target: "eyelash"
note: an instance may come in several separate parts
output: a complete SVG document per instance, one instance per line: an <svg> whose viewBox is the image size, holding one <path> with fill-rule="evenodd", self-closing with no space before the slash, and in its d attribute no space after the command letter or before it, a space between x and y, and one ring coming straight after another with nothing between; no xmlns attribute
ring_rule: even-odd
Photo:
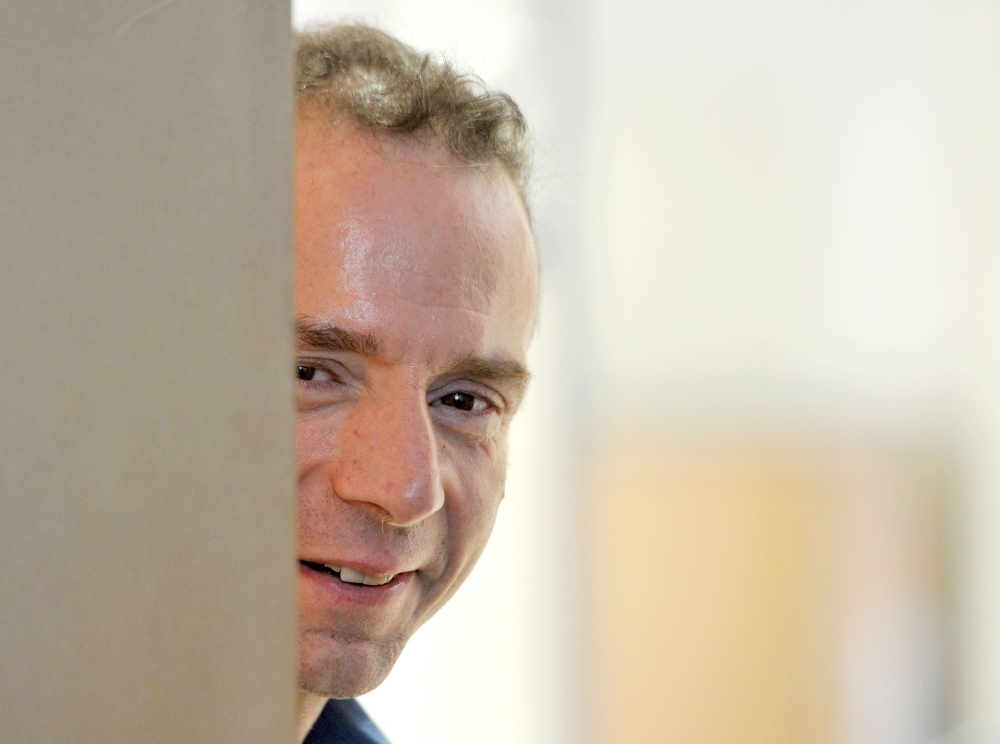
<svg viewBox="0 0 1000 744"><path fill-rule="evenodd" d="M489 410L500 412L503 407L485 395L465 390L453 390L437 396L428 403L432 406L442 406L452 407L459 411L475 414L486 414ZM320 385L337 384L341 382L340 376L328 366L319 363L313 360L303 359L296 364L296 371L298 382L307 384ZM449 406L443 402L450 397L454 398L461 396L473 399L471 410L463 408L457 405ZM306 370L328 374L333 379L316 381L311 379L303 379L302 375ZM478 411L474 410L477 403L483 404L483 408Z"/></svg>
<svg viewBox="0 0 1000 744"><path fill-rule="evenodd" d="M487 409L491 409L496 410L496 406L483 396L463 391L453 391L437 397L429 403L432 406L447 406L463 412L467 412L475 414L485 413ZM443 402L447 399L461 397L472 398L472 408L468 409L458 405L450 406ZM474 410L477 403L482 403L485 409L478 411Z"/></svg>
<svg viewBox="0 0 1000 744"><path fill-rule="evenodd" d="M299 382L313 382L317 384L328 384L331 382L339 381L338 375L326 366L310 362L309 360L302 360L297 364L296 371L297 377ZM303 379L302 375L305 370L309 370L316 371L328 374L333 379L329 380L315 381L311 379Z"/></svg>

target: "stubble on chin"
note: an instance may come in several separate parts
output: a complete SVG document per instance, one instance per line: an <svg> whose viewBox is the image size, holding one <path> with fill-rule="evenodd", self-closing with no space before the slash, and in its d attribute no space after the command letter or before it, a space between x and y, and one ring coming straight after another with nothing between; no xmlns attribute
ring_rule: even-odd
<svg viewBox="0 0 1000 744"><path fill-rule="evenodd" d="M402 652L407 639L402 638L374 641L334 636L318 631L304 631L300 634L299 647L299 685L301 690L322 697L338 699L352 698L370 691L384 681Z"/></svg>

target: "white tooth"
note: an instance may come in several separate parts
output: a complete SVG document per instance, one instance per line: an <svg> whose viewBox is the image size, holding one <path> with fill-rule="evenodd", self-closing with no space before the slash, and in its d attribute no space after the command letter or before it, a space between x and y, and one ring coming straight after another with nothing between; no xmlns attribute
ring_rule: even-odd
<svg viewBox="0 0 1000 744"><path fill-rule="evenodd" d="M366 585L371 585L375 586L382 585L386 583L393 577L389 576L382 578L368 576L366 575L363 583Z"/></svg>
<svg viewBox="0 0 1000 744"><path fill-rule="evenodd" d="M341 571L341 567L329 564L322 564L326 567L333 571L338 573Z"/></svg>
<svg viewBox="0 0 1000 744"><path fill-rule="evenodd" d="M340 578L341 580L349 583L360 584L364 582L365 576L363 573L343 566L340 571Z"/></svg>

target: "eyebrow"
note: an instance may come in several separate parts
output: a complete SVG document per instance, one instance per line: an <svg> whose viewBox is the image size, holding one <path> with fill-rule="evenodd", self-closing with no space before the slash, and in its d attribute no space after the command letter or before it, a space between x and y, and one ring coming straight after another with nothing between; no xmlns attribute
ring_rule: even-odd
<svg viewBox="0 0 1000 744"><path fill-rule="evenodd" d="M523 364L515 360L502 358L496 359L473 357L468 357L447 368L443 374L458 377L466 377L479 380L510 383L522 388L527 386L531 379L531 374Z"/></svg>
<svg viewBox="0 0 1000 744"><path fill-rule="evenodd" d="M299 345L327 351L356 353L370 358L376 358L380 350L380 345L375 337L370 333L364 333L354 332L332 324L301 318L296 322L296 334Z"/></svg>
<svg viewBox="0 0 1000 744"><path fill-rule="evenodd" d="M467 379L495 385L496 390L510 407L513 412L519 407L526 394L532 376L528 369L519 361L508 358L496 358L466 357L441 372L444 376L460 379Z"/></svg>
<svg viewBox="0 0 1000 744"><path fill-rule="evenodd" d="M354 353L373 359L378 357L381 347L377 338L370 333L354 332L329 323L300 317L296 324L296 332L299 345L325 351ZM487 382L505 383L514 386L518 393L523 393L531 379L532 375L522 362L508 358L487 358L471 356L462 359L442 370L440 374L455 377L464 377Z"/></svg>

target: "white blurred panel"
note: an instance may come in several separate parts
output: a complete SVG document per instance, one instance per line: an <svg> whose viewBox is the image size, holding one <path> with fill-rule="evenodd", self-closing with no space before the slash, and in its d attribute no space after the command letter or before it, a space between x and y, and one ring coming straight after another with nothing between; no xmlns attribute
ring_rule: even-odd
<svg viewBox="0 0 1000 744"><path fill-rule="evenodd" d="M883 407L923 405L938 391L947 302L955 293L948 279L953 258L943 246L940 111L948 96L940 87L931 38L935 20L926 5L765 3L732 0L703 4L601 3L602 38L593 171L595 226L600 236L592 269L595 316L608 379L642 385L671 408L694 396L715 397L720 393L812 407L819 392L839 399Z"/></svg>

